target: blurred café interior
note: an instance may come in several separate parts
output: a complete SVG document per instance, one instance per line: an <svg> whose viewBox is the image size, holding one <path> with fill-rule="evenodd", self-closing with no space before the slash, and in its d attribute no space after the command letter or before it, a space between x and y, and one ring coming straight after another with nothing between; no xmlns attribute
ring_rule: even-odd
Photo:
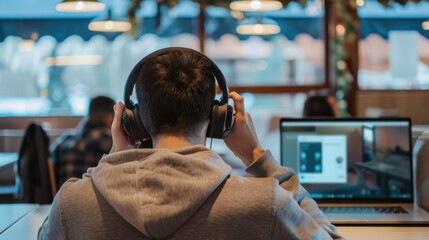
<svg viewBox="0 0 429 240"><path fill-rule="evenodd" d="M92 97L104 95L123 102L123 87L129 72L138 60L157 49L172 46L187 47L201 51L214 60L226 77L230 90L240 92L245 100L246 110L252 114L258 136L265 148L276 148L277 137L272 135L278 129L278 120L283 117L302 117L304 103L309 96L329 94L336 98L338 105L337 117L410 117L414 125L429 125L429 112L425 106L429 100L429 1L376 0L281 0L265 6L264 1L252 1L246 6L236 6L225 0L202 1L190 0L101 0L80 1L81 5L61 4L74 2L55 0L16 0L0 2L0 152L6 156L16 156L29 122L38 121L46 131L51 141L66 131L75 128L88 110L88 102ZM5 157L0 168L0 203L13 202L14 184L13 161ZM219 152L225 151L225 147L218 143Z"/></svg>
<svg viewBox="0 0 429 240"><path fill-rule="evenodd" d="M62 10L58 0L17 0L0 2L0 152L14 152L18 151L27 124L32 121L40 121L52 141L66 130L74 128L86 113L89 100L96 95L106 95L118 101L123 101L123 86L129 72L136 62L149 53L164 47L174 46L189 47L203 52L214 60L226 77L230 89L243 94L246 102L246 108L253 116L258 134L266 148L273 146L270 134L276 130L279 117L301 117L304 103L308 96L316 94L330 94L336 97L339 109L338 115L362 117L404 116L412 118L413 124L424 125L429 123L429 112L422 111L429 98L429 33L429 3L424 1L392 1L370 0L325 1L321 0L279 0L280 6L249 5L247 9L232 9L226 1L158 1L152 0L138 1L110 0L95 2L103 3L101 9L78 10L84 5ZM1 184L12 184L1 177Z"/></svg>

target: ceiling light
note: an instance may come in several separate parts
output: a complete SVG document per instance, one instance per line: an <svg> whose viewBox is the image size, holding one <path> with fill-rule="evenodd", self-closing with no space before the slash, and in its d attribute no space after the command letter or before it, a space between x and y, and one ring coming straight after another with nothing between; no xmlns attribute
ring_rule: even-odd
<svg viewBox="0 0 429 240"><path fill-rule="evenodd" d="M250 18L252 19L247 19L242 21L237 27L236 30L239 34L244 35L271 35L278 34L281 30L279 26L274 20L266 18Z"/></svg>
<svg viewBox="0 0 429 240"><path fill-rule="evenodd" d="M33 50L35 45L35 41L31 39L27 40L21 40L18 46L18 50L24 52L32 51Z"/></svg>
<svg viewBox="0 0 429 240"><path fill-rule="evenodd" d="M67 56L49 57L44 59L44 63L48 66L64 66L83 65L100 65L103 59L102 56L98 55L70 55L72 56Z"/></svg>
<svg viewBox="0 0 429 240"><path fill-rule="evenodd" d="M280 9L284 6L281 2L273 0L238 0L240 1L235 1L230 4L230 8L235 11L251 12L258 11L271 11Z"/></svg>
<svg viewBox="0 0 429 240"><path fill-rule="evenodd" d="M422 23L422 28L425 30L429 30L429 20L425 21Z"/></svg>
<svg viewBox="0 0 429 240"><path fill-rule="evenodd" d="M104 20L102 21L95 21L90 23L88 27L91 31L111 32L126 32L130 30L131 29L131 25L130 23L125 21L109 20Z"/></svg>
<svg viewBox="0 0 429 240"><path fill-rule="evenodd" d="M126 32L130 30L132 26L131 27L131 23L130 23L124 19L115 19L112 17L112 13L110 8L109 8L107 13L107 17L102 18L98 19L94 19L88 26L89 30L93 31L108 32Z"/></svg>
<svg viewBox="0 0 429 240"><path fill-rule="evenodd" d="M365 0L356 0L356 5L360 7L363 7L365 4Z"/></svg>
<svg viewBox="0 0 429 240"><path fill-rule="evenodd" d="M239 11L231 11L231 16L236 19L238 20L242 20L244 19L244 15L243 12Z"/></svg>
<svg viewBox="0 0 429 240"><path fill-rule="evenodd" d="M102 3L97 0L63 0L62 2L57 4L56 6L56 10L62 12L91 12L100 11L104 9L104 3Z"/></svg>

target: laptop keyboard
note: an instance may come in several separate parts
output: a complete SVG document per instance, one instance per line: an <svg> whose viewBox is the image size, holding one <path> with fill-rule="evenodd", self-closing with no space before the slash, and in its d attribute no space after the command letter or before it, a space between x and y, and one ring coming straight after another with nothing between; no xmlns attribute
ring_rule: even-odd
<svg viewBox="0 0 429 240"><path fill-rule="evenodd" d="M358 214L365 213L369 213L380 214L378 213L387 214L405 214L409 213L403 208L398 206L393 206L391 207L320 207L320 208L324 213L345 214L352 214L354 213Z"/></svg>

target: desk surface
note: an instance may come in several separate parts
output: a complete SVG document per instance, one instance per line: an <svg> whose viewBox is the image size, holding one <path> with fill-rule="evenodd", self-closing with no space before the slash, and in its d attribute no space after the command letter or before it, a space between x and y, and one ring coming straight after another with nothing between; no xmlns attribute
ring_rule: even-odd
<svg viewBox="0 0 429 240"><path fill-rule="evenodd" d="M17 161L18 159L18 154L14 152L0 152L0 169L1 169Z"/></svg>
<svg viewBox="0 0 429 240"><path fill-rule="evenodd" d="M347 239L391 239L398 240L407 239L419 240L428 239L429 233L429 226L338 226L337 230L341 235ZM2 233L0 233L0 240L13 239L37 239L37 233L44 220L49 213L50 205L41 205L24 216ZM1 207L7 204L0 205L0 206ZM0 215L3 216L2 211Z"/></svg>
<svg viewBox="0 0 429 240"><path fill-rule="evenodd" d="M37 208L26 215L13 225L7 229L7 230L0 234L0 240L15 239L37 239L37 234L40 227L48 214L50 209L50 205L41 205L37 207Z"/></svg>
<svg viewBox="0 0 429 240"><path fill-rule="evenodd" d="M0 204L0 234L4 232L6 230L13 225L27 214L36 209L40 205L36 204Z"/></svg>
<svg viewBox="0 0 429 240"><path fill-rule="evenodd" d="M355 240L370 239L378 239L401 240L406 240L410 239L415 240L427 240L429 235L429 226L417 226L413 227L407 226L337 226L337 232L347 239L350 240L357 239Z"/></svg>

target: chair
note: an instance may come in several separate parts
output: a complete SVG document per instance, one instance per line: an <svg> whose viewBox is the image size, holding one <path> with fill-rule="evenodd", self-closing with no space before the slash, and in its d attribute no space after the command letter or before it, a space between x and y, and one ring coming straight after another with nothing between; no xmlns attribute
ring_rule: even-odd
<svg viewBox="0 0 429 240"><path fill-rule="evenodd" d="M46 204L51 204L57 190L53 162L50 157L49 148L49 138L43 128L38 123L30 123L27 128L20 147L18 160L15 166L16 182L16 186L15 199L19 202Z"/></svg>

